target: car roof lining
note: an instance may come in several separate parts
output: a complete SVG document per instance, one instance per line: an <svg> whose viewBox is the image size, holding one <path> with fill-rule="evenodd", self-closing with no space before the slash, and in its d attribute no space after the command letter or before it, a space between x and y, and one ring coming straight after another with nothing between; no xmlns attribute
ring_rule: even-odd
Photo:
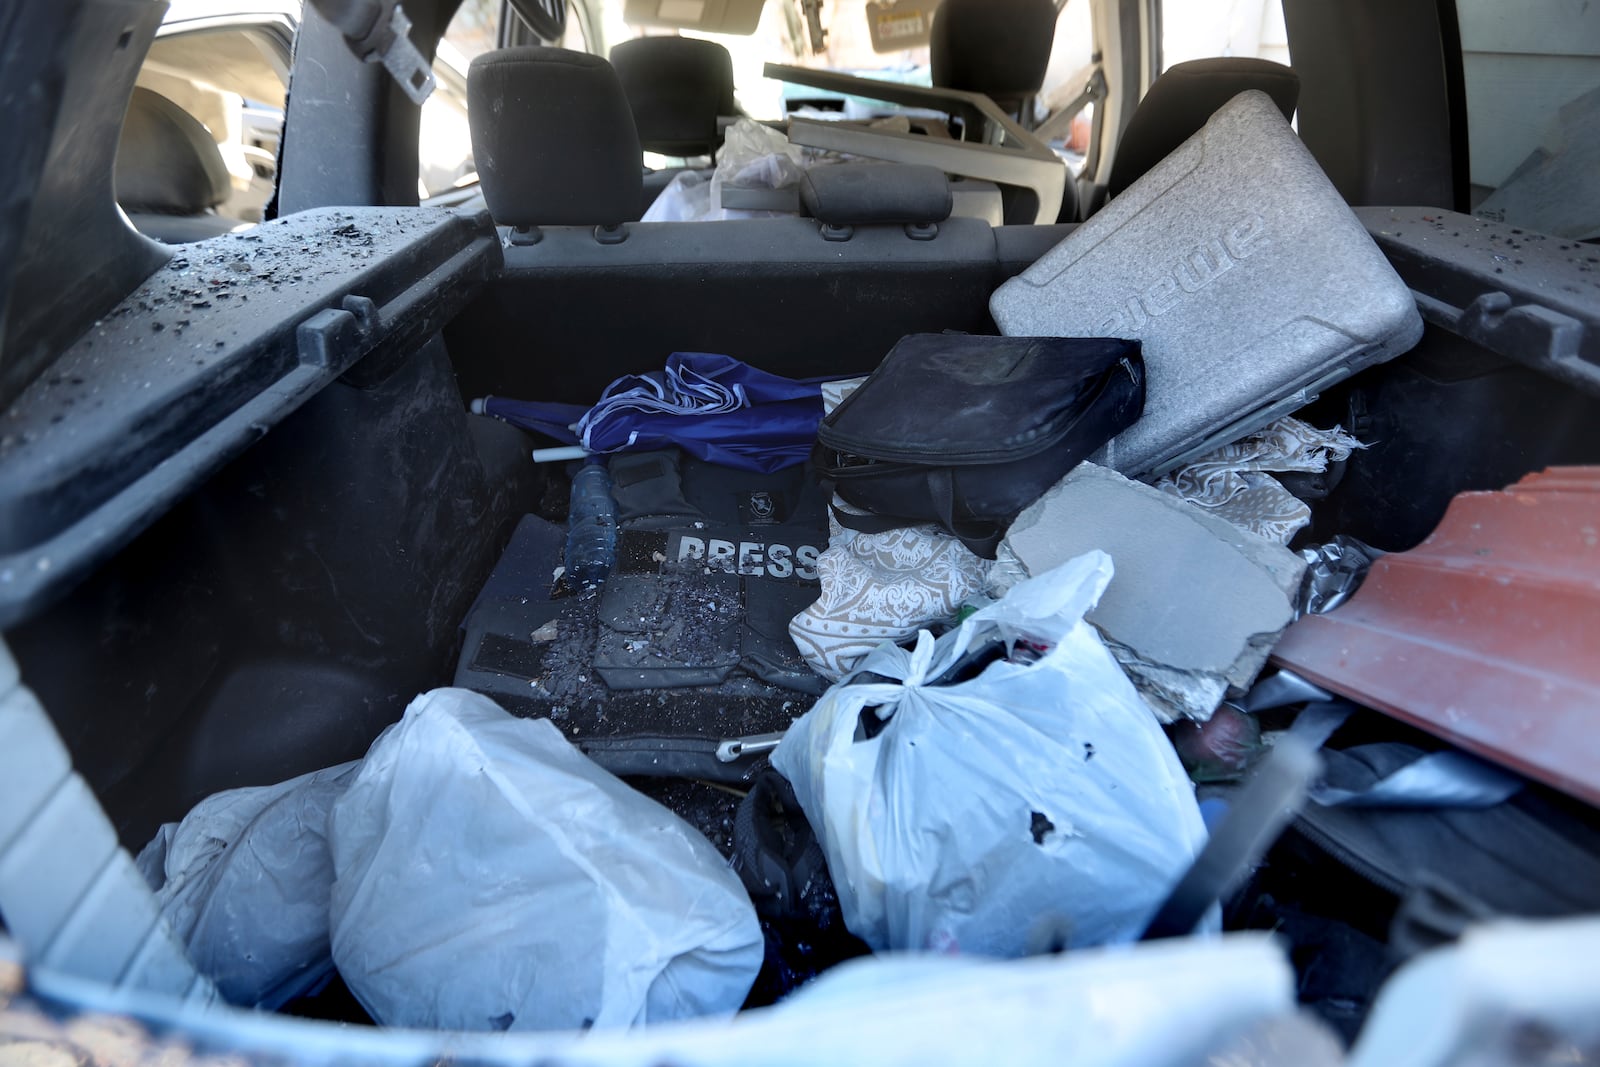
<svg viewBox="0 0 1600 1067"><path fill-rule="evenodd" d="M282 107L285 101L288 73L264 31L246 26L229 26L169 34L156 38L143 65L144 69L178 77L216 91L237 93L245 99Z"/></svg>

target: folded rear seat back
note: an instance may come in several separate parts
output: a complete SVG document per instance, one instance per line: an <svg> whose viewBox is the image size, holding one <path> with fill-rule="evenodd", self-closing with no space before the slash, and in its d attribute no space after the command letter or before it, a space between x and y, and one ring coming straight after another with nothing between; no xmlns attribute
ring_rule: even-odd
<svg viewBox="0 0 1600 1067"><path fill-rule="evenodd" d="M1156 475L1304 406L1322 389L1411 348L1421 336L1422 322L1410 292L1267 95L1251 90L1232 98L1201 130L1028 269L1001 287L989 302L996 323L1008 335L1105 336L1142 340L1148 375L1145 415L1095 458L1129 476Z"/></svg>

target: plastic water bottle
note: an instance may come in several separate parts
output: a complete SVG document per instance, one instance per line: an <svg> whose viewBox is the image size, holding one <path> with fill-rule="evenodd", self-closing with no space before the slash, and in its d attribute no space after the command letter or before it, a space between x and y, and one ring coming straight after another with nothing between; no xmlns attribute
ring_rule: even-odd
<svg viewBox="0 0 1600 1067"><path fill-rule="evenodd" d="M616 513L607 469L602 462L592 461L580 468L572 481L569 512L569 533L566 546L566 580L573 588L590 589L603 583L614 563L616 544Z"/></svg>

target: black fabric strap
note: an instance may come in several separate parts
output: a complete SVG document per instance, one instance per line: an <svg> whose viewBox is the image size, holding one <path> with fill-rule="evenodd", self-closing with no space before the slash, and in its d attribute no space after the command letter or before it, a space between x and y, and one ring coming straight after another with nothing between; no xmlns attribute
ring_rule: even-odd
<svg viewBox="0 0 1600 1067"><path fill-rule="evenodd" d="M935 467L927 470L929 494L935 513L935 518L875 514L861 515L845 512L832 503L833 485L830 479L823 479L823 487L829 498L829 507L834 518L843 527L864 533L875 534L908 527L935 524L959 540L973 553L987 559L993 559L1004 530L999 522L980 520L956 521L954 513L953 473L946 467Z"/></svg>

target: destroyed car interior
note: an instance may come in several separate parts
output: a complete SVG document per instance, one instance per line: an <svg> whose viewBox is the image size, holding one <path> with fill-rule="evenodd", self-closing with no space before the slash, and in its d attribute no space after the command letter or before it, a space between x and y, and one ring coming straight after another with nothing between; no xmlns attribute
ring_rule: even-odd
<svg viewBox="0 0 1600 1067"><path fill-rule="evenodd" d="M1582 0L1529 0L1514 16L1489 0L423 0L51 0L0 15L0 537L0 1050L100 1064L113 1034L136 1063L679 1063L1514 1064L1600 1057L1600 499L1600 19Z"/></svg>

